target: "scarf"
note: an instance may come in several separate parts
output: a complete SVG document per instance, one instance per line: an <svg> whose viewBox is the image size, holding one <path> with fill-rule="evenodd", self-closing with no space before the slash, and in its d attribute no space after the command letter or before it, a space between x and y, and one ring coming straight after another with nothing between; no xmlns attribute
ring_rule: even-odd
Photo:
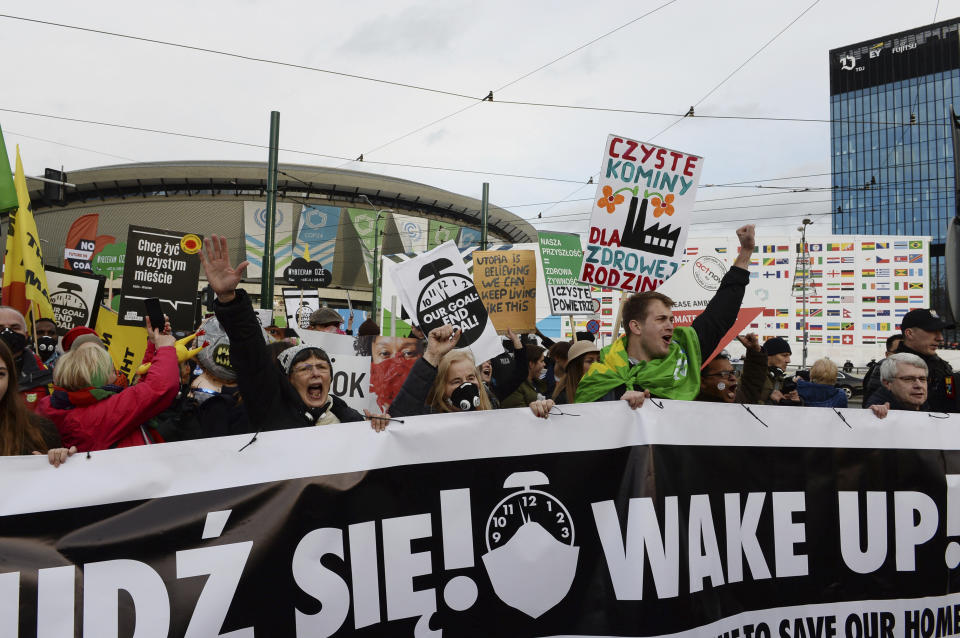
<svg viewBox="0 0 960 638"><path fill-rule="evenodd" d="M581 380L576 393L575 402L580 403L597 401L609 392L622 385L628 390L648 390L653 396L670 399L693 400L699 392L701 356L699 340L695 331L689 327L677 327L674 331L668 354L663 358L640 362L631 367L627 350L628 336L622 337L600 352L601 362L594 363Z"/></svg>
<svg viewBox="0 0 960 638"><path fill-rule="evenodd" d="M116 385L105 385L98 387L90 387L72 391L67 390L55 385L50 400L51 406L57 409L67 410L79 407L89 406L114 395L124 389L120 386Z"/></svg>

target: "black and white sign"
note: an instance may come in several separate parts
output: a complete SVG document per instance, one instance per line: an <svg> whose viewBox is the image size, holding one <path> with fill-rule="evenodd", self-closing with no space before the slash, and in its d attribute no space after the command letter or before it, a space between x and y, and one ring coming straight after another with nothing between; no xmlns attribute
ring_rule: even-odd
<svg viewBox="0 0 960 638"><path fill-rule="evenodd" d="M329 286L332 280L332 276L331 272L316 261L308 261L301 257L297 257L283 270L283 279L292 285L302 288L323 288Z"/></svg>
<svg viewBox="0 0 960 638"><path fill-rule="evenodd" d="M320 300L316 290L302 290L294 288L283 288L282 291L287 325L298 332L305 330L309 327L309 318L312 313L320 308Z"/></svg>
<svg viewBox="0 0 960 638"><path fill-rule="evenodd" d="M50 302L54 312L53 318L57 325L58 336L63 336L72 328L81 326L94 327L103 295L105 282L105 277L75 270L47 266L45 268Z"/></svg>
<svg viewBox="0 0 960 638"><path fill-rule="evenodd" d="M400 296L402 306L427 335L434 328L444 325L452 325L462 332L457 347L469 347L478 363L489 359L503 351L502 345L473 281L454 242L447 242L413 259L395 265L390 272Z"/></svg>
<svg viewBox="0 0 960 638"><path fill-rule="evenodd" d="M203 240L197 234L133 226L129 227L120 301L118 312L118 324L143 326L145 320L144 299L155 297L160 300L164 313L168 316L173 329L188 331L194 327L194 308L197 298L200 264L199 251Z"/></svg>
<svg viewBox="0 0 960 638"><path fill-rule="evenodd" d="M249 435L79 454L56 470L42 457L0 457L0 634L114 636L484 636L665 636L761 638L926 637L955 635L960 583L960 417L898 412L881 421L865 410L834 410L753 405L753 416L737 405L667 401L632 412L624 402L577 405L576 414L537 419L526 409L406 418L378 435L365 422L266 432L240 453Z"/></svg>

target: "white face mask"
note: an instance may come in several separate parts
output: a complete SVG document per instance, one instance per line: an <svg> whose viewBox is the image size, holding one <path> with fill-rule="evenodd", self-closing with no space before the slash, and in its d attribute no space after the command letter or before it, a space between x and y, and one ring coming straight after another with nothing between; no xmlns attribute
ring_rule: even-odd
<svg viewBox="0 0 960 638"><path fill-rule="evenodd" d="M547 374L547 372L546 368L545 368L541 370L539 374L538 379L542 380L546 378Z"/></svg>

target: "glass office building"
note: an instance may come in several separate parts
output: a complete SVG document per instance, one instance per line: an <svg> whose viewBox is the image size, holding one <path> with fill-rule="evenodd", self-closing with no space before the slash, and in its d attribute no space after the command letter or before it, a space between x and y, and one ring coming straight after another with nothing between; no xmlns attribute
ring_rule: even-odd
<svg viewBox="0 0 960 638"><path fill-rule="evenodd" d="M835 234L931 235L931 304L941 312L948 312L944 283L944 237L947 222L956 214L954 164L949 118L951 104L960 113L960 18L831 50L829 54L831 116L832 228Z"/></svg>

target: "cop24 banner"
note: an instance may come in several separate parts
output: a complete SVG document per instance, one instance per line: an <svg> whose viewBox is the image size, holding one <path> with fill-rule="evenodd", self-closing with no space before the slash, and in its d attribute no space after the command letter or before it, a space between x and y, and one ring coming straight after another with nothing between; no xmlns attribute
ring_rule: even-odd
<svg viewBox="0 0 960 638"><path fill-rule="evenodd" d="M591 215L586 247L579 277L583 283L635 292L655 290L677 271L682 261L698 184L704 161L701 157L610 134L607 138L602 155L601 170Z"/></svg>
<svg viewBox="0 0 960 638"><path fill-rule="evenodd" d="M175 636L683 636L739 638L869 638L947 636L960 630L960 542L960 416L897 412L880 421L870 411L694 403L649 401L635 412L623 402L574 405L541 421L526 409L410 417L377 434L363 422L237 436L79 454L55 470L41 457L0 458L0 636Z"/></svg>

